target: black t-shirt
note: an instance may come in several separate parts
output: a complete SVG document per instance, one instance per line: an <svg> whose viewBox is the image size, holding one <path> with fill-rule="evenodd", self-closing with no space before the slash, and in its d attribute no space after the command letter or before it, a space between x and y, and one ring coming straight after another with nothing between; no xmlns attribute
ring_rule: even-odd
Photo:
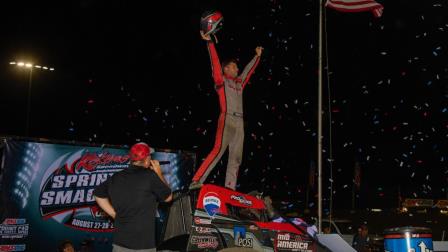
<svg viewBox="0 0 448 252"><path fill-rule="evenodd" d="M114 244L131 249L148 249L155 248L155 223L156 201L163 201L170 195L171 191L160 179L154 171L140 167L131 165L126 169L115 174L106 181L97 187L94 191L94 195L101 198L109 198L116 212L115 225Z"/></svg>
<svg viewBox="0 0 448 252"><path fill-rule="evenodd" d="M358 252L366 252L371 250L369 248L370 244L370 240L368 236L364 236L364 237L358 234L356 234L353 239L353 248Z"/></svg>

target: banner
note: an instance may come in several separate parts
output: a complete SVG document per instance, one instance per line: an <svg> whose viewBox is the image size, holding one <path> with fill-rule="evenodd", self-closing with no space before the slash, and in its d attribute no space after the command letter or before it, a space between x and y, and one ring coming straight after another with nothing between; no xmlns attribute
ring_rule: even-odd
<svg viewBox="0 0 448 252"><path fill-rule="evenodd" d="M67 239L73 242L77 250L81 248L81 244L89 244L91 251L111 251L112 236L114 228L113 221L106 216L96 204L92 194L95 187L104 182L116 172L126 169L129 165L128 148L106 148L76 145L45 143L11 140L7 140L4 150L0 176L1 195L0 208L0 251L55 251L60 242ZM178 190L188 185L194 168L195 154L187 152L156 151L151 154L154 159L170 162L162 166L163 174L173 190Z"/></svg>

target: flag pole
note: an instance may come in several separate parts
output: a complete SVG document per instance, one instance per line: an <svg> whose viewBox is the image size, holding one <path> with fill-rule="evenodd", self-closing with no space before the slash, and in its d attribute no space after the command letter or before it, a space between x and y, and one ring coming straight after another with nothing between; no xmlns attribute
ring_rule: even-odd
<svg viewBox="0 0 448 252"><path fill-rule="evenodd" d="M318 123L317 142L318 140L317 146L317 150L318 182L318 233L321 234L322 232L322 73L323 75L322 60L323 55L322 52L322 47L323 38L322 40L323 30L323 5L322 0L319 0L319 41L318 72L318 111L317 109L318 117Z"/></svg>
<svg viewBox="0 0 448 252"><path fill-rule="evenodd" d="M355 209L355 185L356 187L355 183L353 183L352 188L352 200L351 205L352 203L352 210L350 211L354 211Z"/></svg>
<svg viewBox="0 0 448 252"><path fill-rule="evenodd" d="M351 205L352 210L350 211L354 212L355 210L355 197L356 193L357 179L357 170L356 172L357 166L358 166L357 161L355 161L353 173L353 177L352 190L352 203L351 201L352 207Z"/></svg>
<svg viewBox="0 0 448 252"><path fill-rule="evenodd" d="M305 210L308 211L309 201L310 185L309 183L308 183L306 191L305 207Z"/></svg>

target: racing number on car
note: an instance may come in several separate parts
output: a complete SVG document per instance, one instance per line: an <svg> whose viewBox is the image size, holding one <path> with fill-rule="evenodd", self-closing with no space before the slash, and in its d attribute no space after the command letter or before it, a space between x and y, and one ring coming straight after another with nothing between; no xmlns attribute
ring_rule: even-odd
<svg viewBox="0 0 448 252"><path fill-rule="evenodd" d="M245 227L241 227L235 226L234 228L234 232L235 246L242 247L253 248L253 238L246 237L246 229Z"/></svg>
<svg viewBox="0 0 448 252"><path fill-rule="evenodd" d="M253 247L253 239L251 238L239 238L237 241L237 246L242 247L254 248Z"/></svg>

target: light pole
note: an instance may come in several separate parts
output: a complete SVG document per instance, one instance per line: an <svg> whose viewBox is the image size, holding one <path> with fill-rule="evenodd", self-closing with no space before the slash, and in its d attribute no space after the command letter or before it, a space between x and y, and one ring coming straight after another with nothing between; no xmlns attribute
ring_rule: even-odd
<svg viewBox="0 0 448 252"><path fill-rule="evenodd" d="M26 123L26 127L25 132L26 136L29 136L30 114L31 108L31 99L32 83L33 69L36 69L46 71L52 71L56 70L52 67L43 66L39 65L35 65L31 63L25 63L20 61L18 62L13 61L8 64L12 65L16 65L18 67L22 68L29 69L28 93L27 102Z"/></svg>

